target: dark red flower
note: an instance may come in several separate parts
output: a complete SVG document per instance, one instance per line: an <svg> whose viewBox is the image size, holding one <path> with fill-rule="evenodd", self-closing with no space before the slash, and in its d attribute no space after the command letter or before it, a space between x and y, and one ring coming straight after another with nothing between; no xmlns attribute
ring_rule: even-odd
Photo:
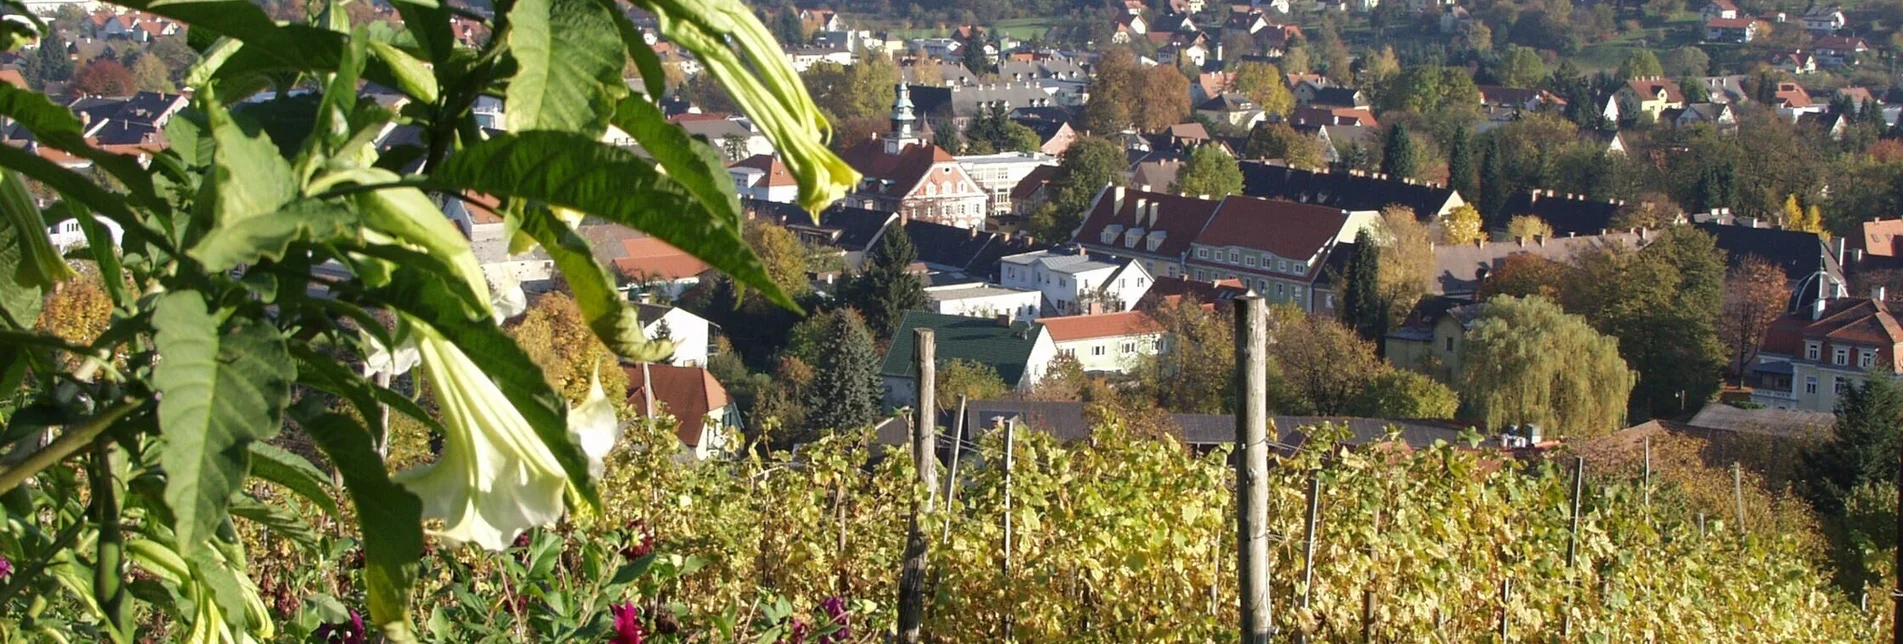
<svg viewBox="0 0 1903 644"><path fill-rule="evenodd" d="M347 644L365 644L365 630L362 618L360 614L353 610L349 612L350 620L344 623L324 624L314 634L317 640L321 642Z"/></svg>
<svg viewBox="0 0 1903 644"><path fill-rule="evenodd" d="M822 644L842 644L848 641L851 636L850 618L845 599L833 595L822 602L821 608L838 628L822 638Z"/></svg>
<svg viewBox="0 0 1903 644"><path fill-rule="evenodd" d="M613 617L614 636L608 644L643 644L645 637L645 632L640 622L640 610L630 601L625 603L611 606Z"/></svg>

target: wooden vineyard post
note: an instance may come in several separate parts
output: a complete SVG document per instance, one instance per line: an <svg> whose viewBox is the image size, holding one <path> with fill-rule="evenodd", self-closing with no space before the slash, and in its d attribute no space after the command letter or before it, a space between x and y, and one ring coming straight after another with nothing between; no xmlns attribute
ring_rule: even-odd
<svg viewBox="0 0 1903 644"><path fill-rule="evenodd" d="M1299 606L1304 610L1309 609L1313 588L1315 553L1315 542L1318 526L1319 484L1318 472L1311 472L1308 479L1306 521L1304 548L1303 590ZM1304 630L1297 634L1296 641L1305 644L1308 640L1308 633Z"/></svg>
<svg viewBox="0 0 1903 644"><path fill-rule="evenodd" d="M1511 590L1511 577L1502 579L1500 594L1500 600L1502 611L1499 626L1500 641L1504 644L1510 640L1510 612Z"/></svg>
<svg viewBox="0 0 1903 644"><path fill-rule="evenodd" d="M966 395L960 394L958 409L954 417L954 425L951 430L952 436L951 445L952 449L950 467L946 481L947 506L941 544L948 544L953 518L953 505L956 496L959 461L963 446L963 431L968 400Z"/></svg>
<svg viewBox="0 0 1903 644"><path fill-rule="evenodd" d="M1742 479L1741 466L1739 462L1734 461L1732 469L1734 481L1734 500L1736 512L1737 529L1742 533L1744 529L1745 517L1745 509L1742 494Z"/></svg>
<svg viewBox="0 0 1903 644"><path fill-rule="evenodd" d="M1272 624L1268 583L1267 486L1267 331L1265 302L1254 295L1235 298L1235 317L1237 416L1237 506L1239 599L1241 620L1241 641L1245 644L1267 644Z"/></svg>
<svg viewBox="0 0 1903 644"><path fill-rule="evenodd" d="M1576 568L1580 516L1580 506L1583 489L1584 458L1576 456L1570 507L1570 521L1568 545L1566 556L1566 564L1569 580L1569 588L1566 613L1562 618L1561 636L1569 635L1572 618L1570 610L1573 596L1577 590L1570 579Z"/></svg>
<svg viewBox="0 0 1903 644"><path fill-rule="evenodd" d="M912 452L918 476L918 485L915 489L899 586L899 641L908 644L920 643L925 600L925 573L928 545L921 520L932 511L936 488L935 335L932 329L915 329L915 365L917 396L912 425Z"/></svg>
<svg viewBox="0 0 1903 644"><path fill-rule="evenodd" d="M1015 419L1007 419L1002 422L1004 434L1003 511L1002 573L1003 583L1001 587L1008 597L1010 590L1013 559L1012 479L1014 464L1014 447ZM1007 611L1004 616L1003 625L1003 641L1013 641L1013 616Z"/></svg>

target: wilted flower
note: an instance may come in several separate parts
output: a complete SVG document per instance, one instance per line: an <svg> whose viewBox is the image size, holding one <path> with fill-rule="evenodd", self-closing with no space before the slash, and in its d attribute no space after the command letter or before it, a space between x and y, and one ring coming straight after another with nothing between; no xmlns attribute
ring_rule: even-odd
<svg viewBox="0 0 1903 644"><path fill-rule="evenodd" d="M611 402L607 399L599 378L600 365L597 361L591 375L589 394L580 405L570 409L568 416L569 438L578 445L588 458L590 477L599 478L603 472L603 462L621 436L622 431Z"/></svg>
<svg viewBox="0 0 1903 644"><path fill-rule="evenodd" d="M645 632L640 623L640 610L630 601L625 603L612 606L614 637L610 640L610 644L643 644L645 637Z"/></svg>
<svg viewBox="0 0 1903 644"><path fill-rule="evenodd" d="M850 639L851 635L849 612L842 597L832 596L822 601L821 608L838 628L822 638L823 644L842 644Z"/></svg>
<svg viewBox="0 0 1903 644"><path fill-rule="evenodd" d="M14 566L10 560L4 556L0 556L0 580L9 580L13 574L14 570Z"/></svg>
<svg viewBox="0 0 1903 644"><path fill-rule="evenodd" d="M441 456L435 463L399 473L397 480L424 501L424 516L443 520L447 526L436 534L454 543L474 542L490 550L501 550L522 530L552 522L561 516L567 480L559 462L523 415L477 365L461 349L425 323L406 318L423 359L425 377L435 391L447 430ZM568 433L588 454L590 470L595 472L618 430L611 411L605 419L595 411L596 398L603 397L597 382L588 401L570 417Z"/></svg>
<svg viewBox="0 0 1903 644"><path fill-rule="evenodd" d="M629 521L627 528L629 532L629 540L621 551L622 556L630 562L647 556L653 552L656 540L654 531L641 520Z"/></svg>
<svg viewBox="0 0 1903 644"><path fill-rule="evenodd" d="M494 309L494 319L499 323L521 314L527 310L526 295L517 277L512 272L503 272L498 279L491 280L492 305Z"/></svg>
<svg viewBox="0 0 1903 644"><path fill-rule="evenodd" d="M414 342L404 334L393 338L396 347L386 347L372 334L359 330L360 341L366 352L364 366L366 376L381 374L396 376L409 372L420 360L420 354Z"/></svg>
<svg viewBox="0 0 1903 644"><path fill-rule="evenodd" d="M315 631L314 636L317 641L329 643L333 642L344 644L362 644L366 643L365 629L362 617L356 610L350 610L348 622L324 624Z"/></svg>

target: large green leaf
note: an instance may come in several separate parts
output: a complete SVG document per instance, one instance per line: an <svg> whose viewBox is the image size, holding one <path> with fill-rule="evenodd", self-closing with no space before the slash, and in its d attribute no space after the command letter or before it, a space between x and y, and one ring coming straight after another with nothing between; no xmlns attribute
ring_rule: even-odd
<svg viewBox="0 0 1903 644"><path fill-rule="evenodd" d="M701 259L744 285L757 289L782 306L796 307L773 281L744 241L738 222L715 213L680 182L657 171L651 163L633 153L579 134L549 131L501 134L470 146L449 157L429 179L449 191L469 190L504 197L516 197L572 209L643 231Z"/></svg>
<svg viewBox="0 0 1903 644"><path fill-rule="evenodd" d="M540 243L559 267L591 329L616 354L633 361L646 362L661 360L673 352L672 343L665 340L651 341L646 335L635 308L616 289L614 277L593 255L586 242L545 209L534 209L526 217L524 229Z"/></svg>
<svg viewBox="0 0 1903 644"><path fill-rule="evenodd" d="M591 478L587 458L569 436L566 401L550 386L542 372L521 348L490 319L469 320L459 308L460 297L446 281L417 271L399 271L393 275L391 285L376 292L377 298L389 306L420 320L436 330L460 349L492 379L504 395L531 425L562 466L572 485L589 505L600 505L599 495Z"/></svg>
<svg viewBox="0 0 1903 644"><path fill-rule="evenodd" d="M216 146L213 156L214 179L217 184L214 212L217 228L247 225L249 219L273 215L296 195L297 187L290 165L283 157L279 148L256 123L248 120L241 123L227 110L213 100L203 105Z"/></svg>
<svg viewBox="0 0 1903 644"><path fill-rule="evenodd" d="M255 442L250 445L250 452L253 458L253 474L260 478L274 482L313 502L326 512L335 514L337 507L330 493L330 481L324 473L303 457L282 448L263 442Z"/></svg>
<svg viewBox="0 0 1903 644"><path fill-rule="evenodd" d="M270 327L241 320L221 334L219 321L196 293L181 291L162 296L153 315L159 359L153 371L153 384L160 391L159 420L165 441L159 457L167 475L164 498L175 515L175 528L182 551L189 552L203 545L225 519L230 496L239 490L250 468L250 443L276 434L296 371L280 336Z"/></svg>
<svg viewBox="0 0 1903 644"><path fill-rule="evenodd" d="M46 225L39 208L18 173L8 170L0 170L0 217L4 217L17 238L11 242L20 254L20 261L13 265L7 274L0 275L0 279L11 280L17 285L45 288L71 277L74 273L54 246L45 231Z"/></svg>
<svg viewBox="0 0 1903 644"><path fill-rule="evenodd" d="M374 449L369 431L352 419L331 413L300 421L302 426L338 469L357 511L365 558L363 576L371 618L387 638L396 642L415 642L408 601L423 551L422 502L413 494L390 480L385 464Z"/></svg>
<svg viewBox="0 0 1903 644"><path fill-rule="evenodd" d="M285 506L265 503L245 494L239 494L234 500L230 508L232 515L257 523L307 550L315 550L320 538L315 530L302 518Z"/></svg>
<svg viewBox="0 0 1903 644"><path fill-rule="evenodd" d="M42 288L36 280L19 281L16 276L29 274L32 250L30 246L35 239L42 240L46 238L43 230L21 229L10 217L0 216L0 328L24 329L31 328L37 319L42 305Z"/></svg>
<svg viewBox="0 0 1903 644"><path fill-rule="evenodd" d="M665 114L654 104L642 97L627 97L618 103L612 123L636 139L668 176L677 182L702 203L715 217L727 220L736 228L743 226L741 207L733 182L728 176L720 154L710 144L689 136L683 128L667 121Z"/></svg>
<svg viewBox="0 0 1903 644"><path fill-rule="evenodd" d="M320 241L347 232L357 219L348 207L337 201L297 200L272 213L241 218L206 232L188 253L210 270L219 271L267 258L273 260L281 259L294 241Z"/></svg>
<svg viewBox="0 0 1903 644"><path fill-rule="evenodd" d="M596 0L519 0L509 14L508 45L517 63L517 72L511 77L505 92L507 127L510 131L557 130L576 132L598 138L604 130L615 101L629 92L620 76L625 58L614 14Z"/></svg>

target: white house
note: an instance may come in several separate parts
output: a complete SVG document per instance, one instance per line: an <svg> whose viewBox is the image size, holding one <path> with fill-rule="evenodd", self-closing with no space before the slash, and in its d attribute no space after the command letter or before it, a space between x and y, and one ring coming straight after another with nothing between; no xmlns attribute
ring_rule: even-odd
<svg viewBox="0 0 1903 644"><path fill-rule="evenodd" d="M1009 152L989 155L971 155L955 157L970 179L989 195L991 213L1007 213L1012 211L1011 191L1028 175L1038 167L1058 165L1058 159L1054 156L1037 152L1028 153Z"/></svg>
<svg viewBox="0 0 1903 644"><path fill-rule="evenodd" d="M1147 313L1140 311L1046 318L1041 321L1052 338L1058 355L1075 358L1086 373L1127 373L1137 366L1137 361L1143 357L1157 355L1167 349L1165 330Z"/></svg>
<svg viewBox="0 0 1903 644"><path fill-rule="evenodd" d="M1113 312L1130 310L1152 285L1153 277L1139 262L1127 259L1094 258L1074 245L1008 256L1000 262L1001 284L1007 287L1041 291L1044 299L1043 311L1048 315L1071 315L1088 312Z"/></svg>
<svg viewBox="0 0 1903 644"><path fill-rule="evenodd" d="M1702 20L1709 21L1715 19L1736 19L1740 17L1738 7L1730 0L1714 0L1700 9L1700 16Z"/></svg>
<svg viewBox="0 0 1903 644"><path fill-rule="evenodd" d="M755 155L730 164L726 170L735 183L737 194L742 198L781 203L796 203L798 196L798 183L786 167L777 157L770 155Z"/></svg>
<svg viewBox="0 0 1903 644"><path fill-rule="evenodd" d="M706 365L711 352L711 334L712 324L706 319L680 308L646 303L636 304L638 320L649 338L665 337L674 343L675 351L667 363L675 366L698 367Z"/></svg>
<svg viewBox="0 0 1903 644"><path fill-rule="evenodd" d="M724 453L737 443L736 435L741 426L740 416L724 388L705 368L643 363L622 366L628 378L628 404L637 413L648 418L671 417L676 421L675 433L681 442L683 452L697 461Z"/></svg>
<svg viewBox="0 0 1903 644"><path fill-rule="evenodd" d="M54 247L62 252L87 245L87 240L77 219L66 219L46 227L47 233ZM122 242L123 229L116 223L104 217L94 216L94 220L101 225L114 246L118 246Z"/></svg>
<svg viewBox="0 0 1903 644"><path fill-rule="evenodd" d="M1847 20L1840 8L1831 6L1822 6L1805 13L1801 18L1801 22L1806 30L1823 34L1833 33L1844 28Z"/></svg>
<svg viewBox="0 0 1903 644"><path fill-rule="evenodd" d="M1042 293L1036 290L1018 289L985 284L955 284L925 288L926 294L931 303L931 310L942 314L972 317L993 318L1008 316L1011 321L1035 321L1041 309Z"/></svg>

